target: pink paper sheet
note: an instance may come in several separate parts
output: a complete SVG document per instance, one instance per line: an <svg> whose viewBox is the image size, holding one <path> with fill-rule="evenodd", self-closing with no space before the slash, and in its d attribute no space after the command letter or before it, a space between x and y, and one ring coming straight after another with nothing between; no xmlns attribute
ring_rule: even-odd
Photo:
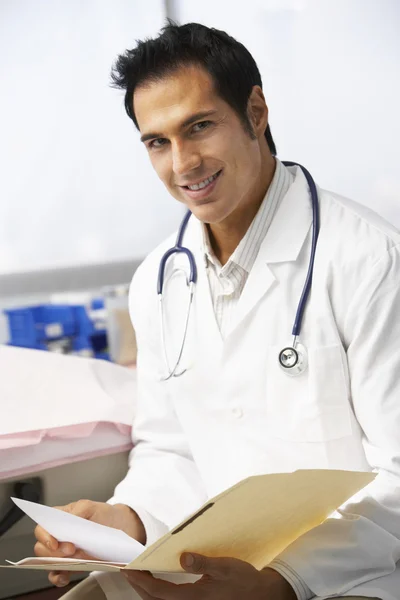
<svg viewBox="0 0 400 600"><path fill-rule="evenodd" d="M99 422L86 423L75 425L54 428L46 430L38 430L0 436L0 450L4 450L10 448L15 448L35 445L40 443L45 438L55 438L62 439L87 437L92 434ZM122 423L112 423L122 435L129 435L132 428Z"/></svg>
<svg viewBox="0 0 400 600"><path fill-rule="evenodd" d="M24 434L2 436L0 450L0 481L14 477L23 476L67 464L75 463L95 458L129 451L132 447L131 432L131 427L121 424L101 422L59 428L47 431L43 430L28 432Z"/></svg>

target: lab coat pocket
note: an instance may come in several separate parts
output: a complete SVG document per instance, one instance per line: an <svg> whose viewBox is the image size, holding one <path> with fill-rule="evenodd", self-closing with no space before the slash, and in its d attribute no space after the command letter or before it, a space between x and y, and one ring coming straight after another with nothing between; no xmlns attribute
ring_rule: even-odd
<svg viewBox="0 0 400 600"><path fill-rule="evenodd" d="M268 428L271 436L293 442L324 442L348 436L351 432L351 417L349 399L349 390L345 372L345 355L339 345L308 348L308 368L303 374L291 377L281 370L278 363L278 354L281 348L271 346L268 350L266 396Z"/></svg>

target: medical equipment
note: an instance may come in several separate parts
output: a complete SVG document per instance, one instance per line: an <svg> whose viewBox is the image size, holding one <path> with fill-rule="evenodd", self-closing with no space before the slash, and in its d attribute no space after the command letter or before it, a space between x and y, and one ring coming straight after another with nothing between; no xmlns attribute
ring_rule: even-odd
<svg viewBox="0 0 400 600"><path fill-rule="evenodd" d="M188 210L179 228L175 246L169 249L161 258L158 274L157 290L159 301L159 307L162 343L164 359L167 368L168 376L162 377L162 381L166 381L174 377L178 377L184 374L187 369L179 370L180 363L185 345L190 315L197 279L197 269L193 253L187 248L181 245L191 213ZM171 369L168 358L166 346L164 322L163 299L163 293L165 270L168 259L175 254L186 254L190 269L187 281L189 296L184 330L182 340L176 361ZM312 237L309 264L306 279L298 305L292 330L293 341L291 346L284 347L278 354L279 365L284 372L292 376L300 375L306 370L308 364L306 347L298 341L305 308L309 295L311 287L316 248L319 231L319 217L318 194L316 185L310 173L302 165L293 162L283 161L284 166L296 166L300 167L308 183L311 198L313 218Z"/></svg>

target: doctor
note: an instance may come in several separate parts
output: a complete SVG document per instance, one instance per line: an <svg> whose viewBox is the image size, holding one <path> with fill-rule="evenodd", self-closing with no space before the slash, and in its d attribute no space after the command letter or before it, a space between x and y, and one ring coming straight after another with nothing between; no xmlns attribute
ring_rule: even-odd
<svg viewBox="0 0 400 600"><path fill-rule="evenodd" d="M234 558L181 557L187 573L205 575L200 581L180 586L135 572L126 581L119 575L88 579L63 599L141 598L145 600L242 600L307 600L314 597L362 597L396 600L400 599L400 460L400 234L372 212L354 202L318 188L319 230L311 290L305 308L298 340L304 348L302 367L297 375L289 374L277 359L283 347L293 347L292 328L310 262L313 233L313 215L309 184L300 166L285 167L276 156L258 69L247 49L226 34L195 23L179 27L171 24L156 39L146 41L119 57L113 72L114 83L126 91L125 107L138 129L155 171L172 196L192 212L181 242L195 257L197 281L186 332L189 263L187 254L175 254L166 261L163 285L163 317L161 326L157 288L160 260L175 241L175 235L150 254L134 275L130 299L131 314L138 340L138 407L133 429L134 444L128 473L107 505L83 500L64 509L122 529L143 542L151 543L211 497L246 476L308 468L375 470L377 479L322 524L297 540L260 572ZM79 556L79 549L59 543L38 527L36 554ZM52 573L50 579L61 586L63 575Z"/></svg>

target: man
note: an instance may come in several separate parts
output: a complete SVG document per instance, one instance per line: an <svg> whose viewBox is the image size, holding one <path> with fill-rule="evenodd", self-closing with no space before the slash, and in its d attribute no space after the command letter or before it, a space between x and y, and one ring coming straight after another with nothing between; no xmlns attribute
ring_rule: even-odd
<svg viewBox="0 0 400 600"><path fill-rule="evenodd" d="M127 475L108 504L81 501L63 508L88 519L121 529L143 543L151 543L214 495L249 475L307 468L377 470L377 479L320 526L298 539L261 571L237 559L183 555L181 559L186 572L204 576L198 581L179 586L144 573L131 573L126 581L119 575L100 581L104 593L91 577L64 598L133 598L169 600L196 599L308 600L313 597L364 597L394 600L400 597L400 492L400 351L400 234L371 211L329 192L319 190L320 227L311 294L305 312L300 336L308 351L308 368L300 377L290 377L278 367L278 353L288 340L310 260L312 217L309 186L300 168L284 166L277 158L258 69L247 49L226 34L194 23L180 27L170 23L158 38L140 43L118 59L113 72L114 83L126 91L125 108L139 130L154 169L172 196L193 212L182 242L195 256L198 272L197 287L178 376L167 378L179 357L187 308L186 256L173 257L167 262L164 283L164 344L161 335L156 288L159 260L175 241L171 238L152 253L135 273L131 290L131 313L138 340L138 407L133 429L134 446ZM82 556L78 548L59 543L37 527L37 555ZM50 580L60 586L67 575L51 573Z"/></svg>

